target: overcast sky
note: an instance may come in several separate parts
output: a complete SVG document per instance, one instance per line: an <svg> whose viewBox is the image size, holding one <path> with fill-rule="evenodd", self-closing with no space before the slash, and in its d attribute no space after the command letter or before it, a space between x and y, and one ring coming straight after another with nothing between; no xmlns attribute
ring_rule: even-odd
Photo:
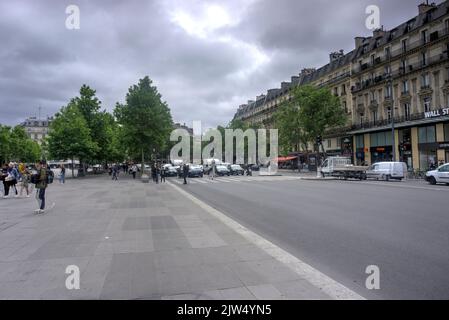
<svg viewBox="0 0 449 320"><path fill-rule="evenodd" d="M390 29L416 15L418 0L174 0L81 1L45 0L14 1L0 0L0 123L14 125L38 113L38 106L42 106L42 116L51 115L78 93L81 84L87 84L96 90L104 108L111 111L117 101L123 102L129 87L147 74L151 78L170 107L174 120L191 126L192 120L202 120L204 126L225 125L231 120L238 106L295 75L304 67L320 67L328 62L330 52L344 49L346 53L354 48L354 36L366 36L372 34L365 26L365 8L372 3L380 8L381 24ZM68 15L64 12L69 4L76 4L80 10L80 30L68 30L64 24Z"/></svg>

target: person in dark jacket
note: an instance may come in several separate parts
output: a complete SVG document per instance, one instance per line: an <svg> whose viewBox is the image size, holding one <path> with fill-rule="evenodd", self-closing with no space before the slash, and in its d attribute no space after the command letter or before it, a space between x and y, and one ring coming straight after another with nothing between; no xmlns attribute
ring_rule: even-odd
<svg viewBox="0 0 449 320"><path fill-rule="evenodd" d="M183 174L184 182L183 184L187 184L187 179L189 171L189 168L187 164L184 164L182 170L183 170Z"/></svg>
<svg viewBox="0 0 449 320"><path fill-rule="evenodd" d="M36 187L36 199L38 203L39 207L40 208L34 211L37 213L44 213L45 207L45 194L47 186L47 174L46 165L44 161L39 161L41 162L36 163L37 176Z"/></svg>

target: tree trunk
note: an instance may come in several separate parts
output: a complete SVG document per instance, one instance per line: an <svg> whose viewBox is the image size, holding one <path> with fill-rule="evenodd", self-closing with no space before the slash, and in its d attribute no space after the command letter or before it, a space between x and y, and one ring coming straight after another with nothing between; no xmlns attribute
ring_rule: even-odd
<svg viewBox="0 0 449 320"><path fill-rule="evenodd" d="M144 150L143 148L141 149L142 155L141 170L141 175L145 174L144 173Z"/></svg>
<svg viewBox="0 0 449 320"><path fill-rule="evenodd" d="M72 156L72 163L71 168L72 174L72 178L74 178L74 160Z"/></svg>

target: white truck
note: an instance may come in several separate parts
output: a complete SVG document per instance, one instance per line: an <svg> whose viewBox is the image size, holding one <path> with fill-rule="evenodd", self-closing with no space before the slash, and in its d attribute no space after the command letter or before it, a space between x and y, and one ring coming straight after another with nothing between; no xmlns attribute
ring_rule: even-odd
<svg viewBox="0 0 449 320"><path fill-rule="evenodd" d="M367 180L366 171L368 168L368 166L355 166L351 163L351 159L349 157L334 156L326 158L321 168L321 173L322 177L330 176L342 178L346 180L352 178L362 180Z"/></svg>

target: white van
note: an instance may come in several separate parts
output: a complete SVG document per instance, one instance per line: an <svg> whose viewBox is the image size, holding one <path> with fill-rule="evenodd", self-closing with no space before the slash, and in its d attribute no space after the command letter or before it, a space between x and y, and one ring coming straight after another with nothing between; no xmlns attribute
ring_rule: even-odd
<svg viewBox="0 0 449 320"><path fill-rule="evenodd" d="M387 181L391 179L401 180L405 178L407 173L407 165L403 162L379 162L372 165L368 168L366 172L367 178L371 178L379 180L379 179Z"/></svg>

